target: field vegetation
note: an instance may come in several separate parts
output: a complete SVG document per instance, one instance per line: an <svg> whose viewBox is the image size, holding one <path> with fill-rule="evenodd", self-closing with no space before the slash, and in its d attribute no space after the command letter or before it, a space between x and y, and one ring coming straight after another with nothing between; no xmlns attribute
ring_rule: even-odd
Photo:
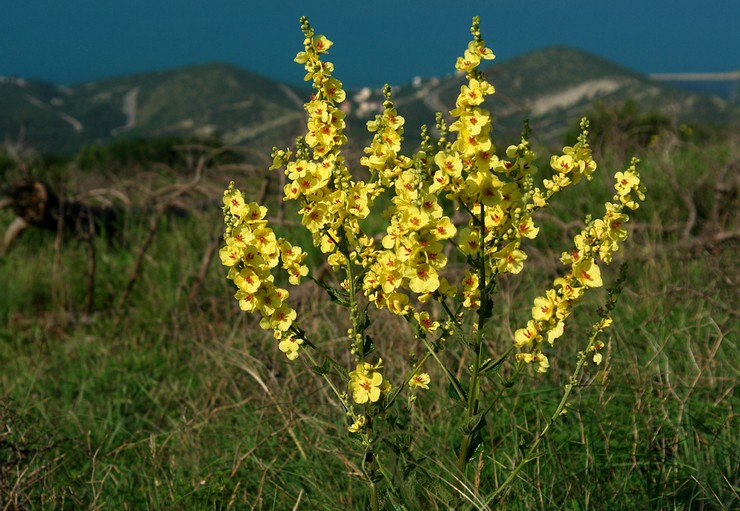
<svg viewBox="0 0 740 511"><path fill-rule="evenodd" d="M287 362L257 319L240 311L217 255L222 233L221 192L231 179L252 199L267 204L279 231L297 244L310 239L301 226L291 224L279 198L280 178L259 155L213 143L174 140L167 151L158 143L96 149L65 160L3 157L0 168L4 182L26 174L45 179L56 188L88 200L114 204L128 211L123 237L78 241L39 231L27 231L0 262L0 509L270 509L364 509L369 498L359 461L362 450L346 433L346 418L308 364ZM611 175L636 154L650 199L633 215L629 250L614 257L630 267L600 367L592 366L571 400L569 410L539 448L539 457L521 471L503 506L507 509L733 509L740 505L740 467L737 387L740 368L738 352L740 205L740 140L730 134L706 136L647 117L649 127L636 128L638 113L626 108L603 114L595 128L609 134L616 115L623 128L653 130L648 138L606 135L597 147L599 170L585 193L572 189L536 221L545 229L533 245L527 277L506 277L494 305L492 327L503 344L528 317L531 301L556 271L557 259L581 224L573 222L611 197ZM580 346L563 344L548 373L527 375L505 397L501 413L488 415L478 467L462 479L454 471L460 432L436 397L447 392L442 376L432 372L430 390L417 398L424 404L394 418L410 448L405 459L425 462L393 467L407 509L445 509L479 505L481 496L495 491L522 454L521 449L545 424L558 402ZM341 352L348 325L323 291L309 282L291 291L291 301L303 319L301 325ZM372 336L396 343L392 356L402 360L417 348L400 319L378 312L372 318ZM579 305L584 333L595 317L598 299ZM329 278L316 252L309 252L311 273ZM6 226L14 216L4 210L0 224ZM618 264L608 270L613 281Z"/></svg>

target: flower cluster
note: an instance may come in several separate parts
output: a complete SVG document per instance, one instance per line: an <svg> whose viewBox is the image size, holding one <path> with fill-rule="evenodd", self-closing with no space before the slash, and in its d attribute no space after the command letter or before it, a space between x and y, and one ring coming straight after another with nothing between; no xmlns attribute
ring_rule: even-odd
<svg viewBox="0 0 740 511"><path fill-rule="evenodd" d="M289 281L293 284L300 284L300 278L308 274L308 268L302 263L307 254L298 247L293 247L287 240L276 237L272 229L268 227L265 217L268 209L254 202L246 203L241 191L237 190L232 182L223 197L226 228L224 238L226 243L219 253L222 263L229 268L227 278L233 281L237 288L235 296L242 310L261 313L262 318L259 325L264 329L272 329L275 337L279 342L279 349L285 353L289 359L296 359L301 341L289 334L291 327L297 313L287 303L288 291L275 285L272 271L282 260L282 268L289 273Z"/></svg>
<svg viewBox="0 0 740 511"><path fill-rule="evenodd" d="M444 215L435 195L429 192L418 171L413 167L401 172L395 184L395 195L392 200L394 205L389 208L390 222L382 239L382 248L376 251L364 281L365 294L380 308L385 307L395 314L404 314L409 311L408 303L409 297L400 290L407 289L420 296L420 301L424 300L440 289L450 288L445 279L439 276L439 271L448 263L443 251L443 241L453 237L457 230L448 217Z"/></svg>
<svg viewBox="0 0 740 511"><path fill-rule="evenodd" d="M331 76L333 65L320 59L332 44L324 35L316 35L305 17L301 20L304 37L304 51L298 53L294 61L304 65L306 71L305 80L312 80L315 93L305 105L308 116L306 135L300 140L293 161L289 151L276 150L273 154L273 169L285 166L284 172L290 181L284 188L284 200L295 200L301 203L302 224L312 233L314 245L320 248L323 253L330 254L328 261L335 269L347 263L348 251L336 250L343 247L368 246L372 241L362 233L359 222L369 214L371 205L379 192L375 185L354 181L346 167L339 148L346 143L344 112L336 105L345 100L346 94L339 80Z"/></svg>
<svg viewBox="0 0 740 511"><path fill-rule="evenodd" d="M564 335L568 318L587 290L603 286L600 266L608 265L626 237L627 210L635 210L644 197L635 159L627 170L616 173L615 193L601 219L587 218L585 228L574 237L574 249L560 256L566 269L532 305L531 316L500 355L491 352L489 320L495 317L494 296L501 273L520 274L527 259L526 244L540 233L534 215L559 192L593 176L596 168L588 142L588 121L582 120L579 141L550 158L548 175L535 184L536 157L529 144L529 127L526 122L520 141L497 154L492 138L492 117L483 102L496 91L479 67L495 56L481 37L478 17L472 18L472 40L454 66L465 76L449 118L438 112L435 132L422 126L420 148L409 157L401 154L406 122L394 105L389 85L384 88L383 111L366 125L373 138L358 162L370 172L364 182L348 170L342 153L347 141L343 86L332 74L335 67L324 59L332 44L324 35L317 35L305 17L300 19L305 44L294 60L303 66L315 92L305 104L307 129L291 149L273 150L271 169L284 172L283 201L293 201L313 241L337 276L336 283L312 278L348 316L346 346L349 357L337 358L296 324L296 312L287 304L288 292L277 285L285 280L296 286L308 273L304 250L279 237L267 226L265 207L247 202L232 182L224 193L225 243L219 255L237 289L235 296L242 310L260 314L260 328L272 331L280 349L292 361L301 353L312 370L324 380L346 412L347 428L364 446L362 467L371 489L371 508L380 508L376 484L381 480L379 456L394 452L395 432L379 429L384 419L391 428L399 426L388 412L405 390L410 413L419 392L431 387L427 364L438 363L449 384L449 394L463 405L464 418L455 473L465 475L465 466L474 456L487 415L527 363L544 373L551 364L542 349ZM375 322L371 306L404 317L424 354L409 350L403 378L392 385L382 363L370 324ZM578 361L556 412L506 481L486 503L494 502L524 464L534 459L538 443L564 408L588 356L597 364L602 361L604 344L598 337L612 323L611 314L626 274L623 270L611 290ZM380 202L388 205L380 229L370 211ZM485 377L497 375L503 379L499 392L489 393ZM459 357L445 357L453 338L466 351ZM468 382L459 381L459 367L467 367ZM461 267L457 272L448 270L448 258ZM500 371L506 361L516 366L515 371ZM388 440L389 450L378 448Z"/></svg>
<svg viewBox="0 0 740 511"><path fill-rule="evenodd" d="M546 199L555 193L573 184L576 184L584 177L590 180L597 166L593 158L587 139L589 123L584 117L581 121L581 133L576 144L572 147L565 147L561 156L553 155L550 160L550 166L555 173L552 178L543 180L543 184L547 191Z"/></svg>
<svg viewBox="0 0 740 511"><path fill-rule="evenodd" d="M544 296L535 297L531 317L526 326L517 330L514 336L514 343L517 348L529 350L518 352L517 358L526 363L538 363L537 371L544 372L549 366L549 361L541 349L541 344L545 338L551 346L564 332L565 321L570 314L574 305L580 301L587 289L603 286L600 268L596 262L597 257L603 264L610 264L613 253L619 250L621 242L627 238L627 233L623 226L630 218L623 212L624 208L635 209L640 206L635 199L644 200L644 189L641 184L639 174L636 169L637 160L633 159L632 163L628 170L615 173L615 188L617 192L612 202L605 204L605 214L602 218L591 221L574 239L575 249L561 254L561 262L569 266L568 273L554 281L555 288L547 290Z"/></svg>
<svg viewBox="0 0 740 511"><path fill-rule="evenodd" d="M332 43L324 35L316 35L305 17L301 21L305 47L294 59L305 67L305 80L312 82L314 93L304 106L307 113L306 131L293 150L274 150L272 169L282 169L287 179L282 198L298 202L303 223L332 268L343 273L342 291L319 282L333 298L350 309L349 348L357 368L348 374L349 391L355 404L376 404L391 385L381 373L381 364L367 361L374 347L364 332L369 320L358 304L362 294L377 307L408 318L420 339L439 330L439 340L451 331L460 332L465 309L479 316L470 345L482 346L485 319L491 316L491 296L499 273L521 273L527 257L522 245L539 234L532 215L539 209L548 206L553 195L585 178L590 180L596 168L587 139L589 125L584 119L577 143L550 158L551 175L535 186L535 155L530 146L527 125L519 143L509 146L500 158L493 143L491 114L482 104L495 90L478 67L495 56L481 37L478 17L473 19L472 39L455 67L467 76L458 93L449 128L440 113L436 125L441 138L433 144L426 126L422 132L422 148L411 157L400 154L405 122L393 103L389 86L385 86L383 111L366 125L373 137L359 163L371 172L368 181L356 180L349 171L340 150L347 143L345 113L338 105L347 98L341 82L332 76L333 64L323 60ZM224 193L224 213L227 226L221 258L238 290L235 296L243 310L261 313L260 327L271 330L289 359L297 358L301 344L314 347L293 323L297 314L286 302L288 291L277 286L272 272L281 262L291 284L298 284L307 274L304 250L276 237L265 221L266 209L254 203L248 205L233 184ZM551 344L564 333L565 321L586 289L603 285L597 259L607 265L625 237L623 208L634 209L644 197L634 162L628 170L618 173L614 201L606 204L605 217L592 221L574 238L575 249L560 257L570 270L534 301L531 320L513 336L518 359L543 371L550 365L540 346L545 338ZM374 237L362 230L376 199L386 192L392 203L383 215L389 221L385 231ZM459 282L451 283L443 276L452 244L469 264ZM440 300L449 318L437 321L418 305L432 299ZM411 388L427 388L430 379L419 364L406 384ZM365 416L354 416L353 431L365 428ZM455 206L455 223L442 207L446 200ZM447 298L457 300L457 309L448 307ZM478 348L476 372L483 358Z"/></svg>
<svg viewBox="0 0 740 511"><path fill-rule="evenodd" d="M467 83L462 85L452 115L455 119L448 131L456 133L456 140L445 144L433 159L432 184L429 189L430 193L442 193L470 215L467 225L460 230L457 242L458 249L472 262L473 271L468 271L463 281L462 300L465 307L475 309L479 307L479 287L488 285L496 273L520 273L527 255L520 248L522 238L535 238L539 229L534 226L531 214L532 209L531 176L536 170L532 162L536 156L530 149L525 135L519 145L511 145L506 152L507 159L499 159L490 137L492 128L490 112L481 106L486 96L494 93L495 89L478 70L480 61L495 58L481 38L477 18L471 30L473 37L463 57L458 58L456 69L467 73Z"/></svg>
<svg viewBox="0 0 740 511"><path fill-rule="evenodd" d="M360 160L360 164L368 168L373 175L377 176L381 186L385 188L393 185L404 169L408 169L414 162L406 156L399 155L403 138L405 119L397 111L391 99L391 90L387 84L384 88L385 99L383 112L367 123L368 132L374 133L370 146L364 149L365 155Z"/></svg>

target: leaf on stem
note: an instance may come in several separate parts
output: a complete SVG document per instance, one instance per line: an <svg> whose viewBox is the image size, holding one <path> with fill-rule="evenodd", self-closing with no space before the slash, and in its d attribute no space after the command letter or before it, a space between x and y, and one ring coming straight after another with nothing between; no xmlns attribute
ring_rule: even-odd
<svg viewBox="0 0 740 511"><path fill-rule="evenodd" d="M472 437L466 453L465 454L465 462L467 463L471 461L482 447L482 436L480 432L476 431Z"/></svg>
<svg viewBox="0 0 740 511"><path fill-rule="evenodd" d="M321 365L314 365L311 369L313 372L320 376L322 376L329 373L330 368L328 360L324 359Z"/></svg>
<svg viewBox="0 0 740 511"><path fill-rule="evenodd" d="M469 435L474 433L482 427L484 415L482 414L477 414L469 418L468 418L462 428L463 433Z"/></svg>
<svg viewBox="0 0 740 511"><path fill-rule="evenodd" d="M446 375L450 383L448 387L448 396L465 404L467 403L467 393L455 376L450 372L446 370Z"/></svg>
<svg viewBox="0 0 740 511"><path fill-rule="evenodd" d="M369 335L365 335L363 339L363 343L362 352L366 356L374 351L374 344L371 337Z"/></svg>
<svg viewBox="0 0 740 511"><path fill-rule="evenodd" d="M350 305L349 295L343 290L329 285L312 277L309 274L309 278L327 292L331 301L339 304L348 308Z"/></svg>

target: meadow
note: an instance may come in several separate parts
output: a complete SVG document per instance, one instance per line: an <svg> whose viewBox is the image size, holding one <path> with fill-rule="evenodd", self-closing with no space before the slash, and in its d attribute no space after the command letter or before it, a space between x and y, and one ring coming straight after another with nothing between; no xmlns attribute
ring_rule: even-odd
<svg viewBox="0 0 740 511"><path fill-rule="evenodd" d="M240 311L217 255L223 228L219 197L230 178L254 200L264 198L281 234L306 246L311 238L279 210L277 175L268 176L264 163L221 160L210 157L179 160L180 168L134 165L105 180L98 171L69 164L33 170L44 178L80 190L102 185L144 195L143 190L164 190L158 200L184 201L188 216L142 212L127 223L124 241L97 239L92 243L57 239L54 234L29 230L0 261L0 510L41 509L255 509L364 509L369 499L359 461L362 448L347 435L346 418L304 358L290 364L255 318ZM614 259L628 264L628 277L606 338L606 358L599 367L591 366L573 396L568 410L539 448L539 456L522 470L501 508L518 510L653 509L736 509L740 504L740 470L737 384L740 370L738 351L740 206L740 140L731 136L695 141L669 133L640 151L640 170L649 198L633 215L627 249ZM412 449L414 464L392 467L406 483L383 503L386 509L482 508L479 497L495 490L521 454L520 447L543 427L558 402L580 347L563 341L548 373L526 375L504 397L500 411L487 417L477 468L461 479L454 472L458 431L440 397L448 391L437 373L411 414L393 419ZM582 217L611 197L611 175L630 161L625 148L605 147L595 156L600 167L587 192L568 190L558 203L535 219L544 230L530 251L529 272L504 279L494 304L491 336L504 346L528 315L532 298L554 271ZM341 350L348 325L323 291L309 282L290 292L305 329L331 349ZM372 336L396 343L387 366L397 368L415 347L403 323L387 314L372 315ZM581 303L577 320L585 330L592 323L598 301ZM326 273L316 252L309 253L312 273ZM452 346L444 354L464 360L465 346ZM8 225L13 215L2 211L0 225ZM613 281L618 264L607 271Z"/></svg>

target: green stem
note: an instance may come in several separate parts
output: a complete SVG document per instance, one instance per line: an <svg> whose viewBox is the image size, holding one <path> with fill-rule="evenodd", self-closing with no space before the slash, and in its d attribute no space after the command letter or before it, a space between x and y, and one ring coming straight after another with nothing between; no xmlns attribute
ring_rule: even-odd
<svg viewBox="0 0 740 511"><path fill-rule="evenodd" d="M361 363L365 361L365 353L364 330L366 325L361 325L357 295L357 284L349 248L347 246L347 238L344 230L340 228L341 242L338 246L346 259L345 274L348 284L348 293L351 324L352 322L351 333L352 337L351 342L356 359ZM367 447L363 459L363 466L366 466L366 474L371 496L371 511L378 511L379 507L378 489L376 484L377 474L377 467L375 459L377 455L374 449L373 416L374 407L366 407L366 424L363 435Z"/></svg>
<svg viewBox="0 0 740 511"><path fill-rule="evenodd" d="M395 401L402 390L417 373L432 354L431 347L427 344L425 339L422 340L429 351L415 367L406 375L402 381L401 387L393 391L384 404L384 409L386 410L390 408ZM436 360L439 362L439 359Z"/></svg>
<svg viewBox="0 0 740 511"><path fill-rule="evenodd" d="M338 246L346 260L345 271L345 275L348 282L348 293L350 313L350 318L352 325L352 334L351 344L354 348L354 352L358 361L363 362L365 358L363 333L359 323L359 309L357 297L357 291L352 261L350 256L350 252L347 246L347 239L343 229L340 228L341 242Z"/></svg>
<svg viewBox="0 0 740 511"><path fill-rule="evenodd" d="M343 396L343 393L340 393L334 384L331 380L326 373L322 372L321 375L335 395L343 407L346 411L351 413L351 409L348 403ZM303 351L309 359L311 363L315 367L319 367L317 363L313 357L308 349L304 347ZM353 413L353 419L357 419L356 418Z"/></svg>
<svg viewBox="0 0 740 511"><path fill-rule="evenodd" d="M477 427L470 427L470 421L478 412L480 396L480 383L479 374L483 359L483 334L485 322L489 313L489 288L486 281L485 232L485 206L481 203L479 220L481 234L478 264L480 301L478 311L478 321L474 347L475 353L470 377L466 413L466 427L471 431L464 434L461 444L457 464L457 472L463 472Z"/></svg>
<svg viewBox="0 0 740 511"><path fill-rule="evenodd" d="M518 364L516 368L514 373L507 380L505 384L500 387L498 391L490 402L481 414L484 418L492 409L508 387L510 386L521 371L523 367L523 364ZM510 349L507 354L511 352Z"/></svg>
<svg viewBox="0 0 740 511"><path fill-rule="evenodd" d="M486 505L498 503L503 497L512 483L524 466L534 459L536 456L538 446L550 430L552 425L563 413L567 405L569 397L577 383L578 378L586 362L587 356L594 344L600 330L595 329L590 336L588 345L586 349L579 353L577 364L567 383L564 387L564 393L557 407L553 413L549 418L547 423L515 468L501 485L486 501ZM518 369L523 368L523 363Z"/></svg>
<svg viewBox="0 0 740 511"><path fill-rule="evenodd" d="M366 421L362 434L363 443L366 447L362 460L362 470L365 475L370 491L371 511L378 511L379 507L379 503L378 490L376 482L377 478L377 466L375 457L376 455L374 448L375 443L373 436L373 418L371 414L367 413L366 414ZM366 413L368 410L366 405Z"/></svg>
<svg viewBox="0 0 740 511"><path fill-rule="evenodd" d="M310 341L303 330L298 327L296 327L294 322L290 329L291 334L304 341L304 345L302 347L304 352L308 354L309 358L316 367L319 367L314 361L307 349L309 347L322 357L339 372L340 375L346 376L347 372L346 368L336 361L330 355Z"/></svg>
<svg viewBox="0 0 740 511"><path fill-rule="evenodd" d="M441 369L442 369L451 385L455 388L455 391L460 399L466 401L465 393L449 370L439 358L436 353L425 338L421 339L429 353L435 360Z"/></svg>

